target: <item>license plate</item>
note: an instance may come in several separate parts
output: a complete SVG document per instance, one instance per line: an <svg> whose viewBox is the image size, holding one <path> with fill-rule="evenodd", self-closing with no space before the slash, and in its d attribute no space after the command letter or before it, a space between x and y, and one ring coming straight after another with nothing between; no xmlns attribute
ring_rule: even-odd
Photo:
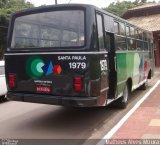
<svg viewBox="0 0 160 145"><path fill-rule="evenodd" d="M50 93L51 91L51 87L49 86L36 86L36 92L41 93Z"/></svg>

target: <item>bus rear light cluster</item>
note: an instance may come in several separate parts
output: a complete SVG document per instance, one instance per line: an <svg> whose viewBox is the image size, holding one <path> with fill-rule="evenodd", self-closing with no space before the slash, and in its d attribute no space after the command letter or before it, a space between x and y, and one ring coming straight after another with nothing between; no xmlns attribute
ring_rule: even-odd
<svg viewBox="0 0 160 145"><path fill-rule="evenodd" d="M9 74L9 83L8 84L10 88L15 88L16 86L16 75L14 74Z"/></svg>
<svg viewBox="0 0 160 145"><path fill-rule="evenodd" d="M81 92L82 90L82 78L80 77L75 77L74 80L74 91L77 92Z"/></svg>

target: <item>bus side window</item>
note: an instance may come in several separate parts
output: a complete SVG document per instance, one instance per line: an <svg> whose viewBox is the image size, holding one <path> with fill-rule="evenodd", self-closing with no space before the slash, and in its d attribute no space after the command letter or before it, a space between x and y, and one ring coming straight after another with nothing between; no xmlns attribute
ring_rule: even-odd
<svg viewBox="0 0 160 145"><path fill-rule="evenodd" d="M126 34L128 38L130 35L130 27L128 25L126 28Z"/></svg>
<svg viewBox="0 0 160 145"><path fill-rule="evenodd" d="M135 38L135 32L133 27L130 27L130 37Z"/></svg>
<svg viewBox="0 0 160 145"><path fill-rule="evenodd" d="M147 37L146 32L143 32L143 40L146 41L147 41Z"/></svg>
<svg viewBox="0 0 160 145"><path fill-rule="evenodd" d="M136 43L134 39L127 38L129 39L127 40L128 46L128 50L135 50L136 48Z"/></svg>
<svg viewBox="0 0 160 145"><path fill-rule="evenodd" d="M140 50L138 51L143 50L143 41L139 40L136 40L136 44L137 50Z"/></svg>
<svg viewBox="0 0 160 145"><path fill-rule="evenodd" d="M99 45L99 49L104 49L104 39L103 26L102 15L98 14L97 15L97 23L98 35Z"/></svg>
<svg viewBox="0 0 160 145"><path fill-rule="evenodd" d="M139 30L139 39L142 40L143 40L143 34L141 30Z"/></svg>
<svg viewBox="0 0 160 145"><path fill-rule="evenodd" d="M136 29L135 32L135 38L138 39L139 39L139 30Z"/></svg>
<svg viewBox="0 0 160 145"><path fill-rule="evenodd" d="M125 33L125 27L124 23L119 23L120 35L126 36L125 35L126 31Z"/></svg>
<svg viewBox="0 0 160 145"><path fill-rule="evenodd" d="M116 39L116 49L119 50L126 50L127 48L126 38L121 36L117 36L115 37Z"/></svg>
<svg viewBox="0 0 160 145"><path fill-rule="evenodd" d="M147 52L148 48L148 42L144 42L144 50L146 50Z"/></svg>
<svg viewBox="0 0 160 145"><path fill-rule="evenodd" d="M150 44L149 53L149 57L151 60L152 56L152 50L154 50L154 45L152 41Z"/></svg>
<svg viewBox="0 0 160 145"><path fill-rule="evenodd" d="M119 23L118 22L114 22L114 31L116 34L120 34L119 25Z"/></svg>

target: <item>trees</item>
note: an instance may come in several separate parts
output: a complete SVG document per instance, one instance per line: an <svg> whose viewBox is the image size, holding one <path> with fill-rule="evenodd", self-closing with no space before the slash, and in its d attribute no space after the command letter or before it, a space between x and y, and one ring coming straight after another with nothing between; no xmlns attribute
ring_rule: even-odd
<svg viewBox="0 0 160 145"><path fill-rule="evenodd" d="M135 4L130 1L123 1L121 2L117 1L119 2L114 3L116 2L111 3L107 8L104 9L118 16L120 16L130 8L135 7Z"/></svg>
<svg viewBox="0 0 160 145"><path fill-rule="evenodd" d="M9 19L11 14L17 11L19 11L26 8L30 8L34 6L34 5L29 2L26 2L26 0L0 0L0 60L3 56L2 55L4 51L4 49L6 46L7 31L8 29Z"/></svg>
<svg viewBox="0 0 160 145"><path fill-rule="evenodd" d="M34 7L32 6L34 5L29 2L24 1L26 0L0 0L0 18L4 17L5 18L11 17L10 16L10 14L15 12L18 11L22 10L22 9ZM1 24L1 20L0 22Z"/></svg>
<svg viewBox="0 0 160 145"><path fill-rule="evenodd" d="M121 2L119 1L111 3L108 7L104 8L104 10L106 10L116 15L121 17L128 9L143 5L143 4L147 3L151 3L146 1L148 0L136 0L132 2L130 1L123 1ZM153 1L154 3L156 2L154 1Z"/></svg>

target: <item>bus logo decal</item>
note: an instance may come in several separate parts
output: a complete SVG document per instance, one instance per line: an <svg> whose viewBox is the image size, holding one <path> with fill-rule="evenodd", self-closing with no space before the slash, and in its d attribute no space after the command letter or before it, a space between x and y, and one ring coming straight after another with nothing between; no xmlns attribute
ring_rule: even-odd
<svg viewBox="0 0 160 145"><path fill-rule="evenodd" d="M53 65L55 64L51 61L46 62L48 63L43 62L45 61L39 57L31 57L27 60L26 65L26 72L29 77L40 78L44 76L48 76L52 74L56 74L57 75L61 74L62 70L61 66L58 64Z"/></svg>
<svg viewBox="0 0 160 145"><path fill-rule="evenodd" d="M44 64L43 68L42 66L43 71L46 75L47 76L51 74L52 74L53 65L51 61L46 64Z"/></svg>
<svg viewBox="0 0 160 145"><path fill-rule="evenodd" d="M62 71L62 69L60 65L54 65L53 70L54 73L56 74L60 74Z"/></svg>

